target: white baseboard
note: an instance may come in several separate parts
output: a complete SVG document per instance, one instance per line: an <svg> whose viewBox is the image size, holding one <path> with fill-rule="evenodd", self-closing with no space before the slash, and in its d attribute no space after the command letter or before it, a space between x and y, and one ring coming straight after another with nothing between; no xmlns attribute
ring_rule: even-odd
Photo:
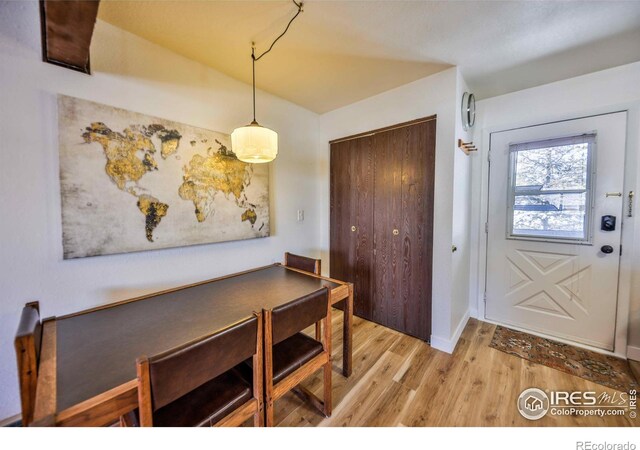
<svg viewBox="0 0 640 450"><path fill-rule="evenodd" d="M13 416L0 420L0 427L16 426L17 422L21 421L21 414L18 414Z"/></svg>
<svg viewBox="0 0 640 450"><path fill-rule="evenodd" d="M469 319L470 315L469 309L467 310L460 321L452 337L448 339L437 336L432 335L430 345L434 348L445 352L450 354L454 351L458 341Z"/></svg>
<svg viewBox="0 0 640 450"><path fill-rule="evenodd" d="M636 361L640 361L640 347L631 346L627 346L627 359L630 359Z"/></svg>

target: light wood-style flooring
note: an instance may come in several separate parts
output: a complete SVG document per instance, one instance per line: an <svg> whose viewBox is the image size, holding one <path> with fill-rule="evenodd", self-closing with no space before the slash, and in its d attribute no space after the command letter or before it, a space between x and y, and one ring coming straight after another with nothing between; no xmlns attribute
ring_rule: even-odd
<svg viewBox="0 0 640 450"><path fill-rule="evenodd" d="M591 390L613 394L615 391L579 378L499 351L488 347L496 326L472 319L467 325L454 353L450 355L434 349L424 342L354 316L353 375L346 380L341 374L342 347L341 343L342 325L341 311L334 310L332 319L333 333L333 400L334 410L331 418L326 418L291 392L276 402L276 423L283 426L639 426L640 420L626 417L560 417L548 415L539 421L528 421L521 416L516 407L516 401L522 390L531 387L554 390ZM321 371L314 376L302 384L321 398L322 392Z"/></svg>

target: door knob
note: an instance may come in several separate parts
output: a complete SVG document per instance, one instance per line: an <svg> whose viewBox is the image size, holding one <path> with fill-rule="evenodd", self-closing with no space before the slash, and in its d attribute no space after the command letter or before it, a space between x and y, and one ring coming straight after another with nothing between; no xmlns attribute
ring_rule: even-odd
<svg viewBox="0 0 640 450"><path fill-rule="evenodd" d="M601 247L601 251L606 254L608 254L613 253L614 250L612 246L609 245L605 245Z"/></svg>
<svg viewBox="0 0 640 450"><path fill-rule="evenodd" d="M357 228L355 227L357 226L351 226L351 231L354 232L355 232Z"/></svg>
<svg viewBox="0 0 640 450"><path fill-rule="evenodd" d="M399 235L399 231L398 229L394 229L392 232L394 236L395 236Z"/></svg>

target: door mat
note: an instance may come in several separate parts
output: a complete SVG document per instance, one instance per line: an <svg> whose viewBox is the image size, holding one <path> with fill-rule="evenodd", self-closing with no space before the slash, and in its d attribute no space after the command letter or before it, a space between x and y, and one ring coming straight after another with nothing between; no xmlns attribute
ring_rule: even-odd
<svg viewBox="0 0 640 450"><path fill-rule="evenodd" d="M530 334L509 329L498 325L489 346L496 349L551 368L559 370L584 379L619 391L628 392L632 389L638 389L639 385L634 376L627 360L616 358L536 336Z"/></svg>

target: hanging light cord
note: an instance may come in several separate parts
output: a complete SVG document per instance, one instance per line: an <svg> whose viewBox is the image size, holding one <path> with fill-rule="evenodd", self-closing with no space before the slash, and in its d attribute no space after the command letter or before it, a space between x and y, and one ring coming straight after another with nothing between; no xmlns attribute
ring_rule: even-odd
<svg viewBox="0 0 640 450"><path fill-rule="evenodd" d="M298 9L298 10L288 23L285 29L273 42L267 50L263 52L260 56L255 56L254 52L252 52L252 58L255 62L259 60L264 56L271 51L275 44L286 34L290 27L292 23L298 16L303 10L303 3L301 2L299 3L294 0L292 0Z"/></svg>
<svg viewBox="0 0 640 450"><path fill-rule="evenodd" d="M255 51L255 43L252 43L252 55L251 53L252 60L253 82L253 120L252 124L257 124L255 110L256 112L256 99L255 74L255 62L259 60L272 50L275 44L286 34L294 20L298 17L299 14L303 12L303 2L298 3L296 0L292 0L298 9L295 15L291 19L284 30L272 43L268 49L258 56L256 58Z"/></svg>

